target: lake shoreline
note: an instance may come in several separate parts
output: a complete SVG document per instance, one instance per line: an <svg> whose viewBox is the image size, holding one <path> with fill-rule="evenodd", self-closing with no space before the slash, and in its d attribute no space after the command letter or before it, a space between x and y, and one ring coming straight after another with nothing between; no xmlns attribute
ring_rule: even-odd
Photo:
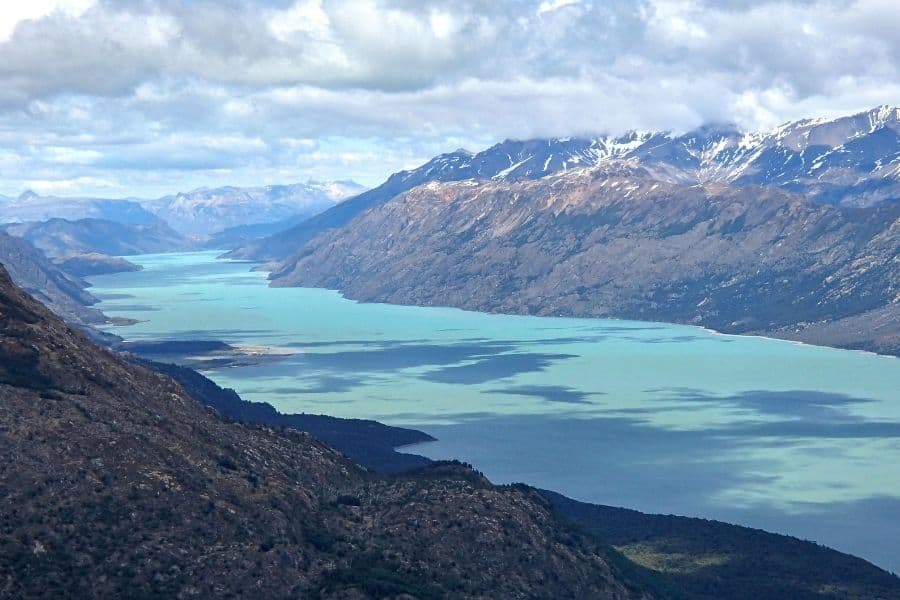
<svg viewBox="0 0 900 600"><path fill-rule="evenodd" d="M233 388L250 401L267 403L282 413L310 413L371 420L423 431L440 439L425 454L432 458L457 458L476 465L497 482L524 481L596 504L636 507L643 512L703 515L728 522L731 513L717 509L739 502L759 503L767 513L751 508L729 522L786 532L877 559L884 556L885 535L897 526L871 517L871 531L847 532L840 528L860 511L894 511L893 504L874 509L853 501L895 496L889 485L890 447L900 420L895 391L900 378L895 362L878 360L866 351L851 352L763 336L720 333L700 326L617 319L540 317L479 312L453 307L424 307L355 301L326 288L269 288L265 274L203 252L136 257L146 270L97 278L95 287L109 313L144 319L140 324L116 330L132 341L217 340L228 347L250 350L241 365L202 353L200 367L221 386ZM806 501L829 501L834 509L795 528L782 511L821 511ZM257 355L263 348L286 350L273 356ZM140 312L139 307L151 304L157 310ZM791 483L802 476L802 487Z"/></svg>

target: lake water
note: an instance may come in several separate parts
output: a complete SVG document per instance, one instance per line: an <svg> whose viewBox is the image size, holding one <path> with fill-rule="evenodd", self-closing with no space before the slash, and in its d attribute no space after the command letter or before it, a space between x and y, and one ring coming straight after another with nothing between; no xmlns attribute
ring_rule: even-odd
<svg viewBox="0 0 900 600"><path fill-rule="evenodd" d="M269 288L264 275L241 263L216 260L216 251L127 257L146 268L140 272L93 277L93 290L106 314L142 320L135 325L110 329L127 339L215 339L237 344L269 347L290 354L275 362L205 371L218 384L236 389L244 399L269 402L282 412L306 412L373 419L422 429L440 440L409 449L432 458L456 458L472 463L497 483L521 481L582 500L643 510L719 519L811 539L863 557L899 573L900 565L900 359L749 337L724 336L693 327L629 321L493 315L449 309L354 303L327 289Z"/></svg>

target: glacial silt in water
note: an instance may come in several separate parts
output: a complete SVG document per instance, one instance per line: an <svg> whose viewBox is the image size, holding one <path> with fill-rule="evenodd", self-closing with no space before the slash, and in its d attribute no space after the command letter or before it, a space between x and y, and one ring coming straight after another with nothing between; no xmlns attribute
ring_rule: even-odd
<svg viewBox="0 0 900 600"><path fill-rule="evenodd" d="M522 481L588 501L644 510L721 519L812 539L867 558L897 572L900 567L900 359L750 337L726 336L687 326L627 321L492 315L459 310L354 303L327 289L269 288L264 273L250 271L247 264L216 260L214 252L129 256L145 270L91 278L106 314L141 320L138 324L113 330L128 340L174 339L221 340L232 344L266 347L289 355L255 365L205 370L218 384L236 389L245 399L269 402L282 412L307 412L372 419L420 428L440 440L409 449L433 458L458 458L474 464L496 482Z"/></svg>

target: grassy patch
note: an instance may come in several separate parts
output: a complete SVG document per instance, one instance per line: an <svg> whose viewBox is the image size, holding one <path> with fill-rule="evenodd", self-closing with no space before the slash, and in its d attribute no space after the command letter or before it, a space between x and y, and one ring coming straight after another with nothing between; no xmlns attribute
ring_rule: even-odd
<svg viewBox="0 0 900 600"><path fill-rule="evenodd" d="M730 556L723 554L713 554L697 555L667 551L663 550L652 544L636 543L615 548L635 563L657 572L679 574L691 574L704 569L722 566L730 561Z"/></svg>

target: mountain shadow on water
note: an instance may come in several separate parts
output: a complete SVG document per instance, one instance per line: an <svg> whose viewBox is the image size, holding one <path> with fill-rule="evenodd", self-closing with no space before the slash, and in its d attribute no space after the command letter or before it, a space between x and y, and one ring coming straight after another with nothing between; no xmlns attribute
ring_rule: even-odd
<svg viewBox="0 0 900 600"><path fill-rule="evenodd" d="M177 381L190 396L202 404L213 408L224 417L246 423L263 424L272 427L285 427L307 432L342 452L349 458L380 473L391 474L409 471L428 465L431 461L421 456L396 452L397 447L434 440L432 436L416 430L385 425L371 420L338 418L324 415L306 414L283 414L267 403L243 400L234 390L222 388L200 373L187 367L138 359L138 362Z"/></svg>

